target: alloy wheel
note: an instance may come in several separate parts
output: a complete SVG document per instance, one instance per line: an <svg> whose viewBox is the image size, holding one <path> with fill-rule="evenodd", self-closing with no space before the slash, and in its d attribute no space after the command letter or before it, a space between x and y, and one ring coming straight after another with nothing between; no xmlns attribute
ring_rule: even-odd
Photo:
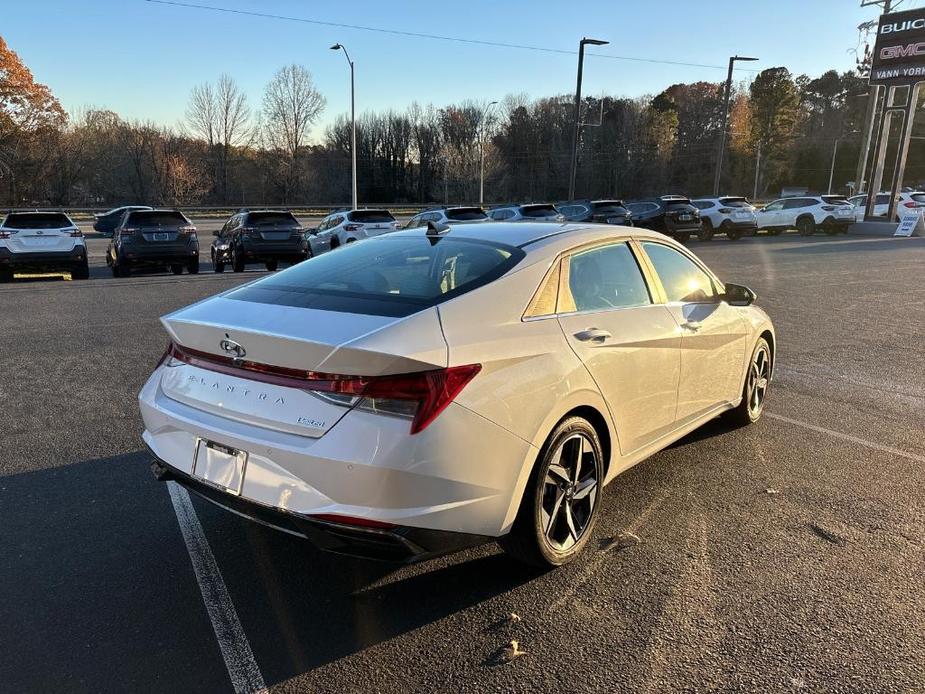
<svg viewBox="0 0 925 694"><path fill-rule="evenodd" d="M544 479L540 515L541 529L550 547L560 552L567 551L580 540L589 526L598 497L598 463L593 445L584 433L575 433L562 441L552 457Z"/></svg>
<svg viewBox="0 0 925 694"><path fill-rule="evenodd" d="M763 344L756 350L749 368L747 394L749 411L754 418L761 412L769 383L770 375L770 356L767 347Z"/></svg>

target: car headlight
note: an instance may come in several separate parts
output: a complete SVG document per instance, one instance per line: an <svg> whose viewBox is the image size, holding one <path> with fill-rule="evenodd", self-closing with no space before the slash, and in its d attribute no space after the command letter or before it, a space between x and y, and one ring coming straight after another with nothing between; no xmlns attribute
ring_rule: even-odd
<svg viewBox="0 0 925 694"><path fill-rule="evenodd" d="M229 248L229 244L225 243L224 244L220 244L217 246L217 250L226 250Z"/></svg>

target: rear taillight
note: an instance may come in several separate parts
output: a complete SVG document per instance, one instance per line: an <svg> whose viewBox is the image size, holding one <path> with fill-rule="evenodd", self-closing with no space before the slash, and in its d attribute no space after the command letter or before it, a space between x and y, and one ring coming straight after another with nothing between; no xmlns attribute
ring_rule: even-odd
<svg viewBox="0 0 925 694"><path fill-rule="evenodd" d="M82 231L79 229L74 228L76 229L73 229L69 230L69 235L70 237L79 238L83 237Z"/></svg>
<svg viewBox="0 0 925 694"><path fill-rule="evenodd" d="M915 208L919 206L917 202L913 201L908 201L903 204L907 208Z"/></svg>
<svg viewBox="0 0 925 694"><path fill-rule="evenodd" d="M475 364L398 375L366 376L329 374L275 366L192 350L172 343L162 362L176 360L206 369L281 386L305 390L337 403L372 412L410 418L412 422L410 434L415 434L425 429L481 370L481 365Z"/></svg>
<svg viewBox="0 0 925 694"><path fill-rule="evenodd" d="M133 228L127 227L120 230L120 236L124 237L125 236L130 236L134 234L138 231L138 228Z"/></svg>
<svg viewBox="0 0 925 694"><path fill-rule="evenodd" d="M0 240L6 239L10 239L12 236L13 232L2 230L0 230Z"/></svg>
<svg viewBox="0 0 925 694"><path fill-rule="evenodd" d="M260 235L256 227L242 227L241 232L251 237L255 237Z"/></svg>
<svg viewBox="0 0 925 694"><path fill-rule="evenodd" d="M349 223L344 225L343 229L346 231L356 231L362 228L362 224Z"/></svg>
<svg viewBox="0 0 925 694"><path fill-rule="evenodd" d="M396 229L400 229L401 227L401 223L397 221L396 221L392 223L393 228Z"/></svg>
<svg viewBox="0 0 925 694"><path fill-rule="evenodd" d="M718 212L722 214L730 214L734 212L735 211L731 208L719 208Z"/></svg>
<svg viewBox="0 0 925 694"><path fill-rule="evenodd" d="M186 226L181 226L178 230L179 234L183 234L187 235L190 239L194 239L194 240L198 238L197 233L197 227L190 225Z"/></svg>
<svg viewBox="0 0 925 694"><path fill-rule="evenodd" d="M825 211L832 211L836 209L835 206L828 205L824 205L820 208Z"/></svg>

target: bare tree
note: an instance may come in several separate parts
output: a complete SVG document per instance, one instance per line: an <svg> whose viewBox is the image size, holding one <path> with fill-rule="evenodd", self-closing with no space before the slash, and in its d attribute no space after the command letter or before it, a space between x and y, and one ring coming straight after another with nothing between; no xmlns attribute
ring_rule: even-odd
<svg viewBox="0 0 925 694"><path fill-rule="evenodd" d="M222 74L215 86L206 82L193 88L187 110L187 120L194 133L207 142L212 161L217 191L221 200L226 200L228 196L230 163L235 148L249 145L254 137L250 123L251 111L247 103L247 98L230 75Z"/></svg>
<svg viewBox="0 0 925 694"><path fill-rule="evenodd" d="M280 150L286 154L288 167L285 194L289 195L298 179L298 159L300 151L306 144L311 127L323 111L326 101L316 87L310 71L299 65L293 64L280 69L266 86L263 98L264 137L271 148Z"/></svg>

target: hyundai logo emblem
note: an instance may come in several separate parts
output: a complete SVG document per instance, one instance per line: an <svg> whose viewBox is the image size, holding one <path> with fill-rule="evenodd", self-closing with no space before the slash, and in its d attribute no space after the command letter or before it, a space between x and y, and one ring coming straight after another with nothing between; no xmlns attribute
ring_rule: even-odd
<svg viewBox="0 0 925 694"><path fill-rule="evenodd" d="M241 360L246 355L246 351L243 346L231 339L227 333L224 339L220 341L220 348L227 354L237 360Z"/></svg>

